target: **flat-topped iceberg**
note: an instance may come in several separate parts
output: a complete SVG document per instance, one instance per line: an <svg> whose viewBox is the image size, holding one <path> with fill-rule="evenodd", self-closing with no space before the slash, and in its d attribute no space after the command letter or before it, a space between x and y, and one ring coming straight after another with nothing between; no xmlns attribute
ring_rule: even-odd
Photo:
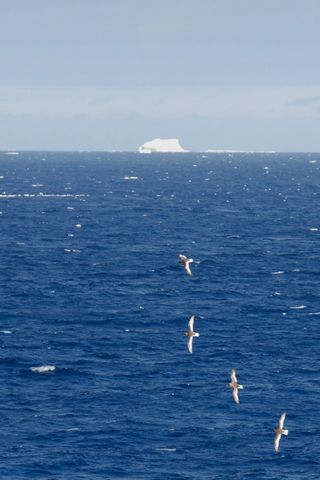
<svg viewBox="0 0 320 480"><path fill-rule="evenodd" d="M171 153L176 153L185 152L188 150L183 149L180 144L178 139L172 138L174 139L163 139L157 138L152 140L145 143L139 147L139 153L150 153L157 152L166 153L170 152Z"/></svg>

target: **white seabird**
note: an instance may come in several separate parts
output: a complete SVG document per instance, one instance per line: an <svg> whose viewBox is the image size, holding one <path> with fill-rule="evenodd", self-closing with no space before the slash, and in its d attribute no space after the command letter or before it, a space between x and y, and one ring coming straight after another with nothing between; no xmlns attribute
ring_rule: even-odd
<svg viewBox="0 0 320 480"><path fill-rule="evenodd" d="M192 353L193 339L193 337L199 337L200 334L198 332L194 332L193 328L194 324L195 315L192 315L188 323L188 331L184 333L188 338L188 345L187 343L189 353L193 354Z"/></svg>
<svg viewBox="0 0 320 480"><path fill-rule="evenodd" d="M285 416L286 418L286 413L283 413L280 418L278 424L278 425L274 430L275 433L274 444L275 451L278 452L279 450L279 446L281 437L283 434L287 436L289 432L288 430L283 428L284 424Z"/></svg>
<svg viewBox="0 0 320 480"><path fill-rule="evenodd" d="M227 386L233 389L232 396L233 394L234 401L238 404L240 403L238 393L238 389L243 389L244 387L238 383L236 375L236 370L234 369L232 369L230 374L231 380L231 381Z"/></svg>
<svg viewBox="0 0 320 480"><path fill-rule="evenodd" d="M179 254L180 262L181 263L184 265L184 268L187 274L191 276L192 274L189 264L193 262L193 259L188 259L185 255Z"/></svg>

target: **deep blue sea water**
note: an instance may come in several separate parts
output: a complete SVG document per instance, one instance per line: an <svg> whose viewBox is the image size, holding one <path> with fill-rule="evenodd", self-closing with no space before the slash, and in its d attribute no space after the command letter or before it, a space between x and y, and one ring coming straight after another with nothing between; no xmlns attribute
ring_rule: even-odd
<svg viewBox="0 0 320 480"><path fill-rule="evenodd" d="M320 154L170 154L22 152L18 155L0 154L0 373L1 436L0 445L0 480L101 480L133 480L320 479L319 365L320 315ZM289 436L282 438L278 455L273 450L273 431L282 412L287 412L285 427L289 429ZM236 368L244 388L240 393L240 405L235 405L227 385L231 368ZM196 314L195 329L201 336L194 340L194 354L188 354L185 333L190 315ZM178 261L179 252L193 258L193 277L187 276ZM48 366L56 367L51 371L36 370Z"/></svg>

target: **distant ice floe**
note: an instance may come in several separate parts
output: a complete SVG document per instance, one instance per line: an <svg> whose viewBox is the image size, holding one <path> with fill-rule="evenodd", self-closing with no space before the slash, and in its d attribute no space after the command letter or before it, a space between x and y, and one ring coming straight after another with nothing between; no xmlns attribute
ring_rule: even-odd
<svg viewBox="0 0 320 480"><path fill-rule="evenodd" d="M52 372L56 370L56 367L53 365L42 365L44 366L33 367L32 366L30 370L33 372L40 373L47 373Z"/></svg>
<svg viewBox="0 0 320 480"><path fill-rule="evenodd" d="M47 194L40 192L36 194L32 193L26 193L10 194L3 192L5 193L0 194L0 198L23 198L21 197L30 198L40 197L47 198L73 198L86 197L90 195L85 194Z"/></svg>
<svg viewBox="0 0 320 480"><path fill-rule="evenodd" d="M220 149L208 149L204 151L206 152L204 153L222 153L231 154L235 153L250 154L260 153L267 154L274 154L277 152L272 150L268 151L264 151L244 150L240 150Z"/></svg>
<svg viewBox="0 0 320 480"><path fill-rule="evenodd" d="M140 153L148 154L156 152L165 153L180 153L187 152L187 150L183 149L179 142L179 140L175 138L165 139L157 138L152 140L145 143L138 148Z"/></svg>
<svg viewBox="0 0 320 480"><path fill-rule="evenodd" d="M5 154L8 155L19 155L19 152L13 149L12 150L10 149L6 151Z"/></svg>

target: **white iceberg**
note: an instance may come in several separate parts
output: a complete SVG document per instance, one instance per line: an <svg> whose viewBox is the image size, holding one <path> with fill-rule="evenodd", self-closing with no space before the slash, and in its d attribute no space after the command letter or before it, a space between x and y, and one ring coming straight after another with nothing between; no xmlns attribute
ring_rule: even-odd
<svg viewBox="0 0 320 480"><path fill-rule="evenodd" d="M166 153L176 153L185 152L188 150L183 149L180 144L178 139L175 138L171 139L165 139L157 138L152 140L145 143L139 147L139 153L151 153L155 152Z"/></svg>

